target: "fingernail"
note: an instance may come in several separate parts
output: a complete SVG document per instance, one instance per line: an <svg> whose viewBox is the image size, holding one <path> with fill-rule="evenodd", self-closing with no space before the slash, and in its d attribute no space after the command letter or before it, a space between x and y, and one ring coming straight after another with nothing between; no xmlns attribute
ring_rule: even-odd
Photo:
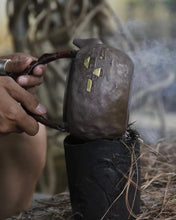
<svg viewBox="0 0 176 220"><path fill-rule="evenodd" d="M20 76L18 79L18 83L23 84L23 85L28 83L28 78L24 76Z"/></svg>
<svg viewBox="0 0 176 220"><path fill-rule="evenodd" d="M43 71L42 68L38 67L36 67L35 70L35 74L39 76L42 75Z"/></svg>
<svg viewBox="0 0 176 220"><path fill-rule="evenodd" d="M41 114L45 114L47 111L45 107L43 105L39 104L38 105L36 108L36 111Z"/></svg>

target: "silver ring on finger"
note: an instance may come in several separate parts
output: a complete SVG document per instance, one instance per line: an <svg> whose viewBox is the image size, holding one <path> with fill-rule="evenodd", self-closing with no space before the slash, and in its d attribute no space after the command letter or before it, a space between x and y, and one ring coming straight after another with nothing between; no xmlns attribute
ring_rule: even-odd
<svg viewBox="0 0 176 220"><path fill-rule="evenodd" d="M6 69L5 71L7 63L12 60L10 59L3 59L1 60L0 61L0 76L7 76L8 75Z"/></svg>

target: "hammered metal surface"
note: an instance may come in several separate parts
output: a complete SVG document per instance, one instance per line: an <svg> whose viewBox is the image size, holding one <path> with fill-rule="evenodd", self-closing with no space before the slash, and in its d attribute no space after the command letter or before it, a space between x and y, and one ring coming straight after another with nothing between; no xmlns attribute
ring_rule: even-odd
<svg viewBox="0 0 176 220"><path fill-rule="evenodd" d="M90 39L86 40L76 40L74 43L81 48L72 62L71 70L68 78L67 93L65 97L65 113L64 119L67 124L71 134L80 138L87 139L111 138L123 135L127 127L128 119L128 107L130 87L133 71L133 63L127 55L116 49L107 46L98 40L94 39Z"/></svg>

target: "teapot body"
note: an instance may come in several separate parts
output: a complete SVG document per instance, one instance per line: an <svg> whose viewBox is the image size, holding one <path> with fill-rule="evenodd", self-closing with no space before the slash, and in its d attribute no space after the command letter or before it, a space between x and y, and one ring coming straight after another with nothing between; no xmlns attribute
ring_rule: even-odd
<svg viewBox="0 0 176 220"><path fill-rule="evenodd" d="M133 64L130 58L124 53L116 49L107 46L98 40L93 39L92 44L90 38L88 41L82 40L75 41L75 43L80 49L77 53L76 57L73 59L69 75L68 75L65 99L64 116L64 121L67 125L70 133L74 136L84 139L88 139L111 138L123 135L126 130L128 122L128 108L130 89L133 71Z"/></svg>

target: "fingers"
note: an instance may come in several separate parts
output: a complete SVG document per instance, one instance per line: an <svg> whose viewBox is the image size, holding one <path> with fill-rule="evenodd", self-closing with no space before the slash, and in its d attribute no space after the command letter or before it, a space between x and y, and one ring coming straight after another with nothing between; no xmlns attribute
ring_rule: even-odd
<svg viewBox="0 0 176 220"><path fill-rule="evenodd" d="M46 70L46 65L39 65L35 67L33 71L33 75L38 76L43 76L45 74Z"/></svg>
<svg viewBox="0 0 176 220"><path fill-rule="evenodd" d="M34 120L36 119L34 119L25 112L21 106L20 112L18 113L17 124L17 128L20 130L25 131L28 135L32 136L36 135L39 129L39 124Z"/></svg>
<svg viewBox="0 0 176 220"><path fill-rule="evenodd" d="M34 135L38 132L39 126L37 122L30 116L25 112L21 105L9 95L3 91L2 92L5 97L5 99L0 101L4 102L3 103L3 107L1 110L0 134L6 134L15 132L19 133L20 132L25 132L29 135Z"/></svg>
<svg viewBox="0 0 176 220"><path fill-rule="evenodd" d="M34 86L35 87L31 87L29 88L28 86L27 91L33 95L35 95L37 90L38 89Z"/></svg>
<svg viewBox="0 0 176 220"><path fill-rule="evenodd" d="M22 107L22 106L18 104L18 103L13 100L12 99L13 104L11 108L7 112L7 119L12 122L10 123L12 124L9 128L9 133L12 131L18 132L22 131L27 133L28 135L32 136L36 135L39 129L39 125L38 122L25 112L25 111ZM15 126L17 128L14 130Z"/></svg>
<svg viewBox="0 0 176 220"><path fill-rule="evenodd" d="M27 68L28 65L31 65L29 64L33 61L32 57L26 57L20 60L13 60L9 61L6 65L5 71L13 73L19 73L23 71L23 70Z"/></svg>
<svg viewBox="0 0 176 220"><path fill-rule="evenodd" d="M45 74L46 70L46 66L44 65L38 65L40 66L35 67L33 71L33 75L23 75L17 78L17 82L20 86L27 87L31 87L39 85L43 82L43 75Z"/></svg>
<svg viewBox="0 0 176 220"><path fill-rule="evenodd" d="M2 57L0 58L7 59L11 59L11 61L7 62L5 69L7 72L16 73L22 73L33 61L38 60L30 55L21 53L16 53L14 54ZM33 87L41 84L43 80L42 79L42 78L46 71L46 65L39 65L34 68L32 75L27 75L19 76L17 79L17 81L20 86L27 87Z"/></svg>
<svg viewBox="0 0 176 220"><path fill-rule="evenodd" d="M43 77L38 77L30 75L24 75L19 77L18 76L17 82L20 86L25 87L31 87L39 85L43 82Z"/></svg>
<svg viewBox="0 0 176 220"><path fill-rule="evenodd" d="M16 56L10 57L10 56L8 57L13 59L7 63L6 66L5 71L15 73L19 73L24 71L32 62L32 61L37 60L29 55L25 55L21 56L17 55L19 56L14 57ZM45 74L46 70L46 65L39 65L35 67L33 71L33 75L38 76L43 76Z"/></svg>
<svg viewBox="0 0 176 220"><path fill-rule="evenodd" d="M34 96L27 91L21 87L16 83L15 83L13 79L9 78L8 86L7 84L6 88L8 92L14 99L20 103L29 111L35 114L37 114L41 115L46 114L46 110L44 106L42 106Z"/></svg>

